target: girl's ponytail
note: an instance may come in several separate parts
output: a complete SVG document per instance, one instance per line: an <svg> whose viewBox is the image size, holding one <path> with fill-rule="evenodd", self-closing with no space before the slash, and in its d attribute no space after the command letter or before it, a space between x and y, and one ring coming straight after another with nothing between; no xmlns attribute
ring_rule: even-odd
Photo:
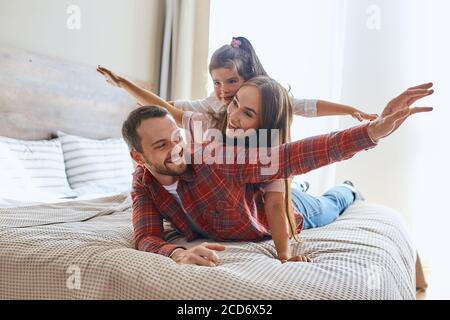
<svg viewBox="0 0 450 320"><path fill-rule="evenodd" d="M253 47L249 40L244 37L234 37L232 40L232 46L234 42L240 43L240 48L248 54L251 65L252 70L251 70L254 76L268 76L267 73L261 63Z"/></svg>
<svg viewBox="0 0 450 320"><path fill-rule="evenodd" d="M268 76L260 61L254 49L249 40L243 37L233 37L231 43L231 44L223 46L214 52L211 58L209 69L210 72L215 69L224 68L235 68L242 78L246 81L257 76Z"/></svg>

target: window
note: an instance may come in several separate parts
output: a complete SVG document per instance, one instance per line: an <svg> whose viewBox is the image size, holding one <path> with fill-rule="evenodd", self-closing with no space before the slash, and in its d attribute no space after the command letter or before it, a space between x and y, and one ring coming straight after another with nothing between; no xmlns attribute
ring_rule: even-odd
<svg viewBox="0 0 450 320"><path fill-rule="evenodd" d="M343 49L343 35L345 7L340 0L311 1L283 0L278 1L264 0L248 0L244 1L234 0L211 0L210 29L210 56L218 48L231 42L232 37L243 36L251 41L261 61L269 75L287 88L291 87L291 92L294 97L299 98L318 99L336 101L340 101L342 59ZM292 138L296 140L300 138L329 132L338 129L338 121L335 117L319 118L315 119L296 117L292 131ZM304 175L303 178L311 182L311 192L320 193L334 184L334 165ZM212 81L209 88L212 93Z"/></svg>

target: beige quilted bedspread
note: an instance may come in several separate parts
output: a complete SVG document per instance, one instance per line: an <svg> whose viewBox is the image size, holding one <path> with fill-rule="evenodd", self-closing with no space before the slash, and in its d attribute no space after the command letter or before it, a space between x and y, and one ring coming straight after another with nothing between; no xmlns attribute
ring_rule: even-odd
<svg viewBox="0 0 450 320"><path fill-rule="evenodd" d="M314 263L292 263L282 264L274 258L275 250L272 241L256 243L225 243L227 250L219 253L220 263L214 268L175 264L171 259L158 255L134 250L130 200L125 194L112 197L66 204L44 205L12 209L0 209L0 299L415 299L415 251L398 213L385 207L363 202L354 203L338 220L326 227L302 232L302 242L293 244L297 254L308 254L314 259ZM169 241L192 246L205 241L201 240L188 244L172 230L166 234Z"/></svg>

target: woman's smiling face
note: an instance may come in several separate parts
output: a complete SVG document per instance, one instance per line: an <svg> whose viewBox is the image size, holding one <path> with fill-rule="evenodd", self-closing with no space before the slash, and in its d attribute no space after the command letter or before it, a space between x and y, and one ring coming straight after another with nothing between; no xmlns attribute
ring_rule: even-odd
<svg viewBox="0 0 450 320"><path fill-rule="evenodd" d="M261 122L261 97L259 89L256 86L244 85L238 91L228 106L227 111L228 120L227 125L227 135L232 136L236 136L235 130L240 130L246 131L252 129L259 129Z"/></svg>

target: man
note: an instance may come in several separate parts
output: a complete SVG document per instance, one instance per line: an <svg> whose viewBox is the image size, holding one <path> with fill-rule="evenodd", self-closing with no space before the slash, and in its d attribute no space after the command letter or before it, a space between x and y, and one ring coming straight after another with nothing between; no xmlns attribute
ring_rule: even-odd
<svg viewBox="0 0 450 320"><path fill-rule="evenodd" d="M123 135L130 148L130 155L139 164L134 174L132 195L133 207L133 218L136 246L139 250L165 255L179 263L194 264L204 266L215 266L219 259L216 251L226 250L223 245L207 243L188 249L163 241L163 218L169 221L189 242L200 236L218 241L249 241L262 240L270 236L267 226L267 220L256 200L255 193L251 185L301 174L332 163L350 158L356 153L376 146L379 140L391 134L412 114L433 111L429 107L409 108L414 102L433 93L431 83L409 89L389 103L379 118L371 123L339 132L307 139L283 145L276 148L279 170L272 174L263 174L263 166L257 163L233 164L212 163L186 164L186 150L180 146L183 139L175 121L166 110L158 107L142 107L132 112L124 123L122 130Z"/></svg>

